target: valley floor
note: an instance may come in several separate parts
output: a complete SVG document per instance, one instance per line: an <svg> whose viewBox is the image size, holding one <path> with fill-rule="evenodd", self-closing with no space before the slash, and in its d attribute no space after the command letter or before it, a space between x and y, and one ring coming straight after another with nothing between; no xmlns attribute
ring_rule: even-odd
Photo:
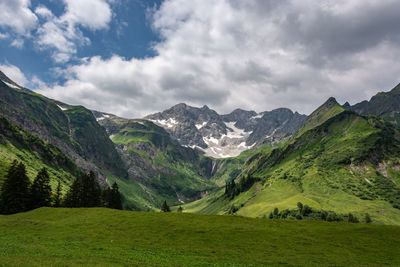
<svg viewBox="0 0 400 267"><path fill-rule="evenodd" d="M57 208L41 208L33 211L14 215L0 216L0 266L26 266L43 265L48 266L95 265L108 266L113 265L136 266L197 266L220 265L249 266L266 265L296 265L365 266L400 265L400 249L398 245L400 238L400 227L396 226L321 222L315 221L295 221L258 219L235 216L228 216L122 211L99 208L81 208L77 209Z"/></svg>

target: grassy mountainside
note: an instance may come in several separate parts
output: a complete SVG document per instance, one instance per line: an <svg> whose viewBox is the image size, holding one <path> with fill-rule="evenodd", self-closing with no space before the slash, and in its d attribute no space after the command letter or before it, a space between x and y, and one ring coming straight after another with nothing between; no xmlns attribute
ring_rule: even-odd
<svg viewBox="0 0 400 267"><path fill-rule="evenodd" d="M212 160L203 157L201 153L192 149L181 146L177 141L173 140L165 130L149 121L143 120L130 120L111 115L108 115L98 122L105 128L109 134L111 139L115 144L128 169L130 181L122 181L122 191L126 192L126 200L134 199L136 194L141 194L146 201L141 204L149 208L159 208L165 199L171 205L198 199L202 193L214 189L216 186L214 182L210 181ZM138 192L138 185L146 194Z"/></svg>
<svg viewBox="0 0 400 267"><path fill-rule="evenodd" d="M299 135L281 148L256 154L246 162L242 172L236 180L237 184L242 180L250 181L240 194L232 199L224 195L224 189L214 196L189 204L185 207L187 211L222 214L227 212L233 204L238 208L237 214L247 216L260 216L267 215L275 207L282 209L293 209L299 201L319 210L330 210L340 213L346 213L351 212L361 217L367 212L371 214L375 222L394 224L400 224L400 135L398 130L381 120L373 117L364 117L350 111L344 110L331 99L310 116L304 128L299 130ZM325 110L325 114L321 114L320 110Z"/></svg>
<svg viewBox="0 0 400 267"><path fill-rule="evenodd" d="M35 93L24 88L21 89L11 88L0 80L0 114L8 119L18 126L25 130L38 135L41 139L52 144L57 147L65 154L74 160L76 164L86 171L94 170L100 174L101 182L105 183L105 178L103 174L103 169L120 176L126 176L122 162L112 143L103 128L99 126L90 111L82 107L74 107L51 100L41 95Z"/></svg>
<svg viewBox="0 0 400 267"><path fill-rule="evenodd" d="M356 104L352 106L345 106L347 109L352 110L360 114L375 115L379 116L392 123L398 127L400 127L400 84L388 92L381 92L374 96L368 101L364 101L360 103Z"/></svg>
<svg viewBox="0 0 400 267"><path fill-rule="evenodd" d="M123 265L136 266L228 266L289 265L304 266L317 265L340 266L379 266L386 265L395 266L400 264L398 241L400 237L400 227L392 226L305 221L301 222L278 220L256 219L232 216L210 216L187 214L119 211L101 208L83 209L60 209L42 208L30 212L7 216L0 216L0 227L2 231L0 238L0 262L5 263L9 266L34 265L84 265L117 266Z"/></svg>
<svg viewBox="0 0 400 267"><path fill-rule="evenodd" d="M53 188L55 188L57 181L61 181L65 189L67 188L65 185L69 186L70 182L81 172L80 168L69 158L56 147L42 140L37 136L25 131L13 124L7 119L1 116L0 117L0 185L8 170L11 165L13 160L17 160L22 162L26 165L28 177L32 179L35 177L41 168L46 167L50 175Z"/></svg>

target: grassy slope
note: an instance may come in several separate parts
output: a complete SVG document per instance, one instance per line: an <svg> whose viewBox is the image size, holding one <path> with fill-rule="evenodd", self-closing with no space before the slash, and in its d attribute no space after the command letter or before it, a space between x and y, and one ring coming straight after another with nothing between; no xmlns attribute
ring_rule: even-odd
<svg viewBox="0 0 400 267"><path fill-rule="evenodd" d="M308 221L301 222L293 221L256 219L232 216L212 216L189 214L172 214L121 211L98 208L90 209L60 209L43 208L29 212L8 216L0 216L0 227L2 231L0 238L0 263L7 263L7 266L36 265L98 265L178 266L233 265L296 265L365 266L400 265L400 256L398 242L400 235L400 227L359 224L335 223Z"/></svg>
<svg viewBox="0 0 400 267"><path fill-rule="evenodd" d="M70 155L75 154L74 157L82 157L81 161L91 162L101 169L110 171L125 178L126 172L122 167L123 165L119 156L115 149L113 144L109 139L103 128L99 126L91 112L85 108L80 106L70 106L63 104L62 105L68 107L68 110L63 110L58 107L56 102L41 95L33 92L27 89L19 90L10 88L0 81L0 114L25 130L36 134L41 138L60 148L65 154Z"/></svg>
<svg viewBox="0 0 400 267"><path fill-rule="evenodd" d="M135 206L143 210L150 209L158 209L165 199L169 205L179 204L179 199L186 201L197 198L200 193L204 191L210 190L216 187L215 183L211 181L207 178L207 166L202 166L203 159L207 165L207 160L194 150L180 146L178 142L172 140L167 132L151 122L142 120L129 120L112 116L112 118L101 120L100 123L109 131L111 139L115 143L129 163L129 167L134 173L130 180L122 180L117 177L108 177L109 181L113 180L118 182L125 197L125 207Z"/></svg>
<svg viewBox="0 0 400 267"><path fill-rule="evenodd" d="M43 141L37 136L27 132L14 125L4 117L0 116L0 185L13 161L16 160L23 162L26 166L28 177L32 179L35 177L41 168L46 167L50 175L52 188L55 188L58 181L60 181L64 186L64 190L67 188L74 177L80 173L80 169L67 157L57 148Z"/></svg>
<svg viewBox="0 0 400 267"><path fill-rule="evenodd" d="M250 189L231 200L224 197L223 190L216 194L204 199L185 205L186 211L213 214L225 214L232 204L240 208L238 212L239 215L255 217L266 215L276 207L280 209L294 209L298 201L318 209L331 210L341 213L351 212L362 218L367 211L375 222L390 224L400 224L400 209L394 208L400 197L399 184L399 142L394 138L398 133L380 121L372 118L365 118L350 112L345 112L335 103L326 110L329 116L321 114L314 117L318 120L313 122L314 127L308 127L308 131L301 131L297 138L285 146L270 153L258 153L245 165L244 172L262 180ZM377 166L377 162L382 163L386 166L383 170ZM388 177L384 177L386 171Z"/></svg>

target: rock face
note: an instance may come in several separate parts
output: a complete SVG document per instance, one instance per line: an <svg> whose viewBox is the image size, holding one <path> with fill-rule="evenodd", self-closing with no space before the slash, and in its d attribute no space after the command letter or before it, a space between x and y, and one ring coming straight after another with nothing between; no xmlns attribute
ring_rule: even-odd
<svg viewBox="0 0 400 267"><path fill-rule="evenodd" d="M272 143L279 141L293 134L304 121L306 116L285 108L281 108L269 111L259 113L238 109L226 115L220 115L215 111L205 106L201 108L192 107L182 103L164 111L144 117L145 118L164 128L174 139L178 140L181 145L192 147L197 147L205 151L207 155L218 158L231 157L236 156L245 150L249 149L259 142L267 138L267 142Z"/></svg>
<svg viewBox="0 0 400 267"><path fill-rule="evenodd" d="M399 127L400 125L400 84L388 92L381 92L372 97L368 102L366 100L352 106L347 103L343 106L343 108L354 111L360 114L372 115L376 115L381 117L395 125Z"/></svg>
<svg viewBox="0 0 400 267"><path fill-rule="evenodd" d="M108 186L103 171L103 169L121 177L127 177L126 171L123 167L122 161L119 155L104 129L96 122L95 118L90 111L81 106L71 106L46 98L18 85L7 77L4 73L0 72L0 114L11 121L11 122L24 130L37 135L43 140L53 145L58 148L66 155L70 158L83 170L87 172L93 170L97 175L99 182L104 186Z"/></svg>

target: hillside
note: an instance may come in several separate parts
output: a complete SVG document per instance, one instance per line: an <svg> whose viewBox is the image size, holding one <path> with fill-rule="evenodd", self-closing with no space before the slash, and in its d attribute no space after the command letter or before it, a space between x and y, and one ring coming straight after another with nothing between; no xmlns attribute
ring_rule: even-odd
<svg viewBox="0 0 400 267"><path fill-rule="evenodd" d="M106 179L105 172L108 171L120 177L126 177L127 174L123 167L122 161L113 144L109 139L104 129L98 124L90 111L83 107L79 106L71 106L60 102L54 101L17 85L7 78L7 81L0 80L0 114L24 130L37 135L41 139L57 147L66 155L70 158L81 168L87 172L91 170L95 171L99 177L99 181L104 187L106 184ZM2 72L1 77L6 77Z"/></svg>
<svg viewBox="0 0 400 267"><path fill-rule="evenodd" d="M126 199L135 198L136 190L130 187L139 185L147 193L143 195L147 203L145 209L152 207L160 207L162 202L165 200L171 205L175 205L192 201L200 198L202 195L216 187L215 183L211 181L213 161L209 158L204 157L201 152L193 149L181 146L177 141L173 140L167 132L162 128L149 121L144 120L128 119L121 118L111 114L105 114L93 111L99 123L105 128L127 167L130 183L122 182L122 190L125 194Z"/></svg>
<svg viewBox="0 0 400 267"><path fill-rule="evenodd" d="M231 199L225 195L223 188L219 193L209 197L189 204L185 207L187 211L222 214L227 213L232 204L238 208L237 214L254 217L268 215L276 206L280 209L293 209L299 201L319 210L330 210L341 213L351 212L361 217L364 213L370 213L376 222L395 224L400 224L400 136L399 131L383 121L376 118L360 116L353 112L342 109L334 100L330 99L310 116L303 128L299 130L299 135L280 148L275 149L271 152L267 151L258 153L247 161L236 181L240 193ZM238 186L243 179L246 186Z"/></svg>
<svg viewBox="0 0 400 267"><path fill-rule="evenodd" d="M7 119L1 116L0 117L0 186L6 173L14 160L16 160L24 162L27 168L27 174L29 178L33 179L42 168L46 167L51 177L52 177L51 183L54 189L57 181L60 181L63 186L64 184L64 190L69 186L71 182L81 171L79 167L56 147L50 144L45 142L35 135L25 131L12 123Z"/></svg>
<svg viewBox="0 0 400 267"><path fill-rule="evenodd" d="M389 92L381 92L372 97L368 102L366 100L352 106L348 104L344 106L345 108L356 112L360 114L372 115L376 115L381 117L399 127L400 127L400 83Z"/></svg>
<svg viewBox="0 0 400 267"><path fill-rule="evenodd" d="M137 266L169 266L278 265L378 266L387 265L394 266L400 264L398 241L400 237L400 228L395 226L387 226L341 223L333 223L306 221L302 222L245 218L233 216L210 216L187 214L119 211L100 208L84 209L60 209L42 208L30 212L7 216L0 216L0 227L2 231L0 238L0 262L5 263L9 266L34 265L83 265L116 266L124 265Z"/></svg>

